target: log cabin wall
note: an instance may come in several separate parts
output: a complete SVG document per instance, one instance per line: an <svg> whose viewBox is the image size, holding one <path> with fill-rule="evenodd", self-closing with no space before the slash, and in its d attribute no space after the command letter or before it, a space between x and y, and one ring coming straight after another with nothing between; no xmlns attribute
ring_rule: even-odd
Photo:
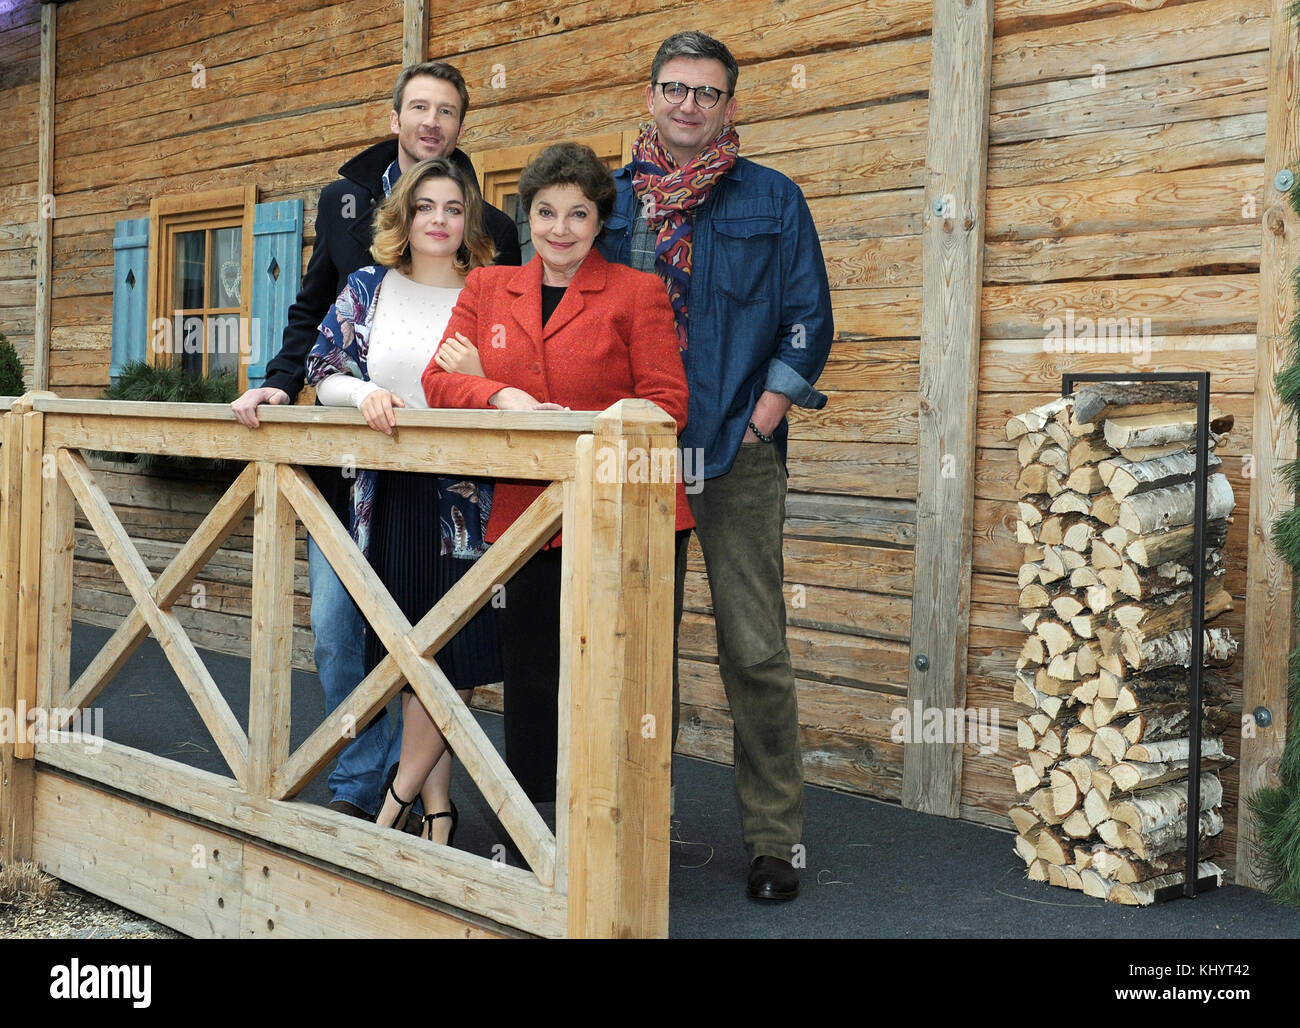
<svg viewBox="0 0 1300 1028"><path fill-rule="evenodd" d="M37 0L20 0L0 6L0 122L6 129L0 148L0 225L0 329L14 345L23 364L26 382L31 382L36 291L35 276L39 211L37 145L39 113L41 8Z"/></svg>
<svg viewBox="0 0 1300 1028"><path fill-rule="evenodd" d="M481 0L442 5L431 19L428 54L457 62L470 86L472 102L463 146L469 153L636 127L652 55L664 36L689 24L726 39L741 63L741 151L792 176L806 192L822 236L834 294L837 340L821 386L832 398L826 411L794 418L786 553L790 619L808 780L894 800L900 798L902 747L889 737L905 686L914 522L921 179L924 161L930 3L913 0L829 9L823 4L643 2L618 21L581 3L518 19ZM96 396L108 384L114 223L147 214L151 197L256 183L260 201L303 197L308 246L318 190L346 157L388 133L385 103L402 52L401 4L305 3L285 17L281 6L73 1L59 7L55 265L51 388L65 396ZM129 465L101 465L107 492L156 572L211 506L222 481L138 474ZM707 586L697 551L692 564L683 630L684 752L730 762L732 736L716 660ZM200 645L239 653L250 590L237 584L252 540L245 525L202 576L206 607L177 611ZM76 563L78 619L113 626L131 606L119 578L83 530ZM296 662L311 667L306 595L297 604ZM192 86L194 64L204 67L204 88Z"/></svg>
<svg viewBox="0 0 1300 1028"><path fill-rule="evenodd" d="M726 40L741 63L738 124L744 154L789 174L805 191L821 234L833 291L837 337L821 386L831 399L824 412L793 412L786 538L788 609L808 781L898 802L902 794L903 747L890 736L907 691L916 495L922 223L932 16L930 0L835 5L819 0L633 0L616 19L603 6L565 2L539 10L474 0L449 0L430 15L427 53L460 66L473 97L462 146L472 153L636 127L653 50L667 33L694 26ZM1226 622L1242 637L1247 489L1241 457L1250 452L1260 226L1243 205L1262 202L1268 0L1195 0L1137 12L1138 0L999 0L995 4L980 365L967 706L1000 710L999 751L963 750L962 817L1009 827L1017 709L1011 699L1014 659L1024 634L1016 615L1015 458L1001 431L1008 416L1056 393L1062 370L1117 370L1115 357L1044 353L1045 319L1065 314L1151 317L1152 368L1212 370L1216 403L1238 417L1224 464L1238 496L1238 517L1228 541L1229 586L1239 605ZM54 263L50 388L64 396L97 396L109 381L114 223L146 215L151 198L255 183L261 200L304 199L306 263L318 192L345 158L389 133L386 102L403 50L401 1L224 4L170 0L73 0L58 8ZM209 509L223 477L159 476L101 464L108 494L156 572ZM730 761L731 729L716 663L707 581L694 552L682 631L683 753ZM246 654L248 531L245 525L202 575L207 607L178 612L199 645ZM29 70L0 72L0 108L36 139L38 4L22 1L0 20L0 52ZM30 364L32 224L6 212L0 230L6 330ZM130 604L116 574L82 532L77 555L77 618L115 625ZM0 172L0 196L35 204L36 161L17 146ZM310 668L305 562L299 562L295 663ZM1228 804L1236 802L1236 772L1227 773Z"/></svg>
<svg viewBox="0 0 1300 1028"><path fill-rule="evenodd" d="M1252 658L1244 632L1252 437L1261 223L1265 202L1265 119L1271 4L1266 0L1197 0L1139 12L1135 3L1071 2L1045 4L996 2L989 141L972 598L967 704L1002 709L1002 741L998 754L982 756L969 744L965 750L962 816L1001 825L1015 792L1008 772L1016 751L1012 729L1022 710L1010 699L1016 655L1024 636L1016 611L1016 569L1024 554L1014 538L1017 459L1003 432L1007 417L1058 395L1062 372L1210 370L1213 404L1236 417L1235 428L1219 455L1238 502L1225 551L1234 610L1217 620L1244 644L1230 678L1239 703L1243 668ZM1151 354L1047 353L1043 344L1051 317L1066 318L1070 309L1077 316L1150 318ZM1235 864L1238 773L1235 765L1224 773L1225 862ZM1226 749L1238 757L1242 739L1229 732Z"/></svg>

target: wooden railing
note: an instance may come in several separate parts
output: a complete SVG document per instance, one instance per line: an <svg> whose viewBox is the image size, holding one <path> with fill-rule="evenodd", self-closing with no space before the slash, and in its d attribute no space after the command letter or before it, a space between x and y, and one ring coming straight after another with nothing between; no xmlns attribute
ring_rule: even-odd
<svg viewBox="0 0 1300 1028"><path fill-rule="evenodd" d="M55 854L65 805L105 803L123 823L174 818L228 847L248 846L243 863L269 846L288 853L298 879L291 933L369 934L375 922L329 907L338 874L371 890L381 882L434 902L441 916L397 925L448 933L521 931L544 936L665 936L667 925L674 484L661 471L675 444L673 422L648 401L623 401L601 414L402 411L393 437L368 430L353 410L261 408L262 428L250 432L220 406L67 400L36 392L9 403L0 444L0 641L0 707L65 711L48 740L0 745L0 861ZM551 832L432 657L557 530L564 532L557 830ZM541 496L417 625L408 623L299 464L550 481ZM369 825L293 798L349 741L349 726L367 723L398 691L408 681L529 865L527 870ZM289 745L295 519L310 532L390 654L295 751ZM152 577L81 454L86 450L144 452L247 461L247 465L159 578ZM147 635L154 635L230 769L228 778L108 741L99 752L67 744L68 710L88 708ZM254 517L249 730L245 733L172 609L206 562L252 509ZM134 609L74 682L70 670L75 507L80 507L134 600ZM213 872L210 896L183 866L142 895L139 881L107 897L158 918L185 889L196 893L211 934L264 934L265 883L232 890L231 880ZM82 823L85 863L114 846L114 836ZM59 845L53 873L74 880L80 863ZM110 884L86 871L85 887L106 894ZM177 911L176 925L194 933L195 918Z"/></svg>

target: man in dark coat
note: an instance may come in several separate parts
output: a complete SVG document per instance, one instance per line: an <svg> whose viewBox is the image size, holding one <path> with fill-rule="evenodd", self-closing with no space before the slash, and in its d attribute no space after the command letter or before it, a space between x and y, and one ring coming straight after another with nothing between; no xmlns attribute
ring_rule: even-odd
<svg viewBox="0 0 1300 1028"><path fill-rule="evenodd" d="M268 363L263 385L247 391L231 405L237 418L251 428L258 428L258 405L293 403L305 382L305 360L316 339L320 322L343 289L349 275L374 261L370 255L373 213L405 170L424 159L446 156L464 169L470 181L476 181L469 158L457 148L470 98L458 69L440 61L404 67L395 84L390 122L394 137L367 148L339 168L341 178L323 189L317 208L314 247L295 303L290 308L280 352ZM313 540L308 542L315 658L328 712L335 709L363 677L364 625L358 610ZM400 721L388 731L386 719L377 719L341 751L329 780L332 809L372 820L378 807L385 769L397 763L401 736ZM521 255L515 223L500 210L484 202L484 227L496 245L498 264L520 265ZM341 521L347 523L351 482L338 468L312 468L312 478Z"/></svg>

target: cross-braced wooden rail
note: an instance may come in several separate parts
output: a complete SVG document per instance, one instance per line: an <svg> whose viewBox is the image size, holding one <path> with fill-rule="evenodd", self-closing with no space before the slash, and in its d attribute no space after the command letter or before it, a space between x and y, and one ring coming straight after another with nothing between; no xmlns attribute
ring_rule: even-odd
<svg viewBox="0 0 1300 1028"><path fill-rule="evenodd" d="M350 409L264 408L262 429L250 432L219 406L69 400L33 393L2 404L0 454L0 708L47 711L53 731L0 744L0 862L33 858L59 877L195 935L424 935L663 936L667 934L674 487L672 421L648 401L623 401L603 413L401 412L394 437L371 432ZM564 532L557 830L552 834L432 657L557 530ZM551 482L532 506L416 626L408 623L299 464L403 470ZM528 863L527 870L382 829L293 798L396 693L408 681ZM302 520L390 654L295 751L289 743L295 521ZM95 450L228 458L248 464L161 575L154 579L81 456ZM154 635L229 767L229 778L109 741L100 750L73 743L69 712L90 706L147 635ZM171 608L251 508L254 520L249 714L246 734ZM74 515L79 507L122 578L136 606L75 682L70 675Z"/></svg>

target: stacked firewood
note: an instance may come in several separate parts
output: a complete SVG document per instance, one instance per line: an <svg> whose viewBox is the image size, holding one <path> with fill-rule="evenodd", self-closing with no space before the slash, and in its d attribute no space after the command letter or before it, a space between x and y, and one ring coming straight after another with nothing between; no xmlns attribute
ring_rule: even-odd
<svg viewBox="0 0 1300 1028"><path fill-rule="evenodd" d="M1012 769L1022 801L1009 811L1018 831L1015 850L1026 861L1028 877L1134 906L1152 903L1156 889L1183 881L1188 820L1189 718L1196 408L1194 386L1128 383L1091 385L1013 418L1007 423L1007 439L1018 443L1018 539L1025 547L1018 600L1028 636L1016 663L1015 700L1034 712L1017 719L1018 742L1025 755ZM1238 645L1225 628L1205 630L1199 831L1201 856L1212 856L1223 825L1218 769L1228 761L1221 736L1232 723L1228 689L1220 670L1231 663ZM1212 448L1209 459L1205 572L1206 622L1232 607L1224 582L1223 546L1235 497ZM1232 418L1211 410L1210 443L1213 448L1232 427ZM1202 859L1198 876L1222 876L1221 867Z"/></svg>

